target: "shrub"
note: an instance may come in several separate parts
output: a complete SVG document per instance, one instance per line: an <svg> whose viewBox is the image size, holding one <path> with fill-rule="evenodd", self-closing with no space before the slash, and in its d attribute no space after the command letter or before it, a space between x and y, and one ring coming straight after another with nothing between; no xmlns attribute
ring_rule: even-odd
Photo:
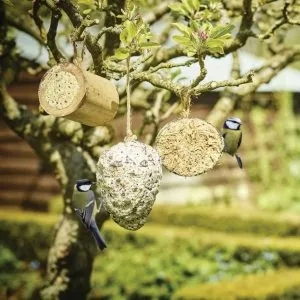
<svg viewBox="0 0 300 300"><path fill-rule="evenodd" d="M169 225L188 226L196 226L205 229L233 233L252 233L258 235L287 236L300 236L300 217L296 215L268 213L255 210L244 210L233 208L212 206L214 207L198 206L188 206L184 207L178 206L158 206L150 213L150 222Z"/></svg>
<svg viewBox="0 0 300 300"><path fill-rule="evenodd" d="M188 286L181 289L176 293L174 298L179 300L224 300L222 299L231 300L276 300L283 299L285 300L300 299L300 270L280 270L275 273L271 272L260 274L244 276L235 279L231 281L225 281L217 283L208 283L195 286Z"/></svg>

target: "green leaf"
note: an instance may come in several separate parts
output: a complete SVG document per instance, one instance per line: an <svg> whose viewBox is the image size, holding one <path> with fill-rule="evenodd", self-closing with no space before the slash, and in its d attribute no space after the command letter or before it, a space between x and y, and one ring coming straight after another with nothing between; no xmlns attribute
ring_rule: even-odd
<svg viewBox="0 0 300 300"><path fill-rule="evenodd" d="M224 25L226 26L219 25L212 29L211 33L210 34L210 38L216 39L224 36L230 34L230 33L234 27L234 25L230 24Z"/></svg>
<svg viewBox="0 0 300 300"><path fill-rule="evenodd" d="M224 42L220 39L208 39L205 43L206 46L209 51L213 53L217 53L224 54Z"/></svg>
<svg viewBox="0 0 300 300"><path fill-rule="evenodd" d="M128 31L127 29L123 29L120 35L120 39L123 44L125 45L129 44L127 43L128 37Z"/></svg>
<svg viewBox="0 0 300 300"><path fill-rule="evenodd" d="M184 7L191 15L194 14L194 10L193 6L192 1L186 0L182 0L182 2L184 6Z"/></svg>
<svg viewBox="0 0 300 300"><path fill-rule="evenodd" d="M173 40L177 42L179 44L184 47L184 52L187 53L188 56L194 56L197 52L197 47L195 43L192 42L194 41L187 37L175 35L174 37L173 35Z"/></svg>
<svg viewBox="0 0 300 300"><path fill-rule="evenodd" d="M130 53L129 49L125 48L118 48L115 52L115 54L113 58L115 58L119 60L122 60L127 58L128 56L129 58Z"/></svg>
<svg viewBox="0 0 300 300"><path fill-rule="evenodd" d="M188 38L183 36L174 35L173 38L173 40L180 44L180 45L187 46L193 46L194 48L194 45L192 41Z"/></svg>
<svg viewBox="0 0 300 300"><path fill-rule="evenodd" d="M195 50L186 50L187 56L192 57L196 55L197 51Z"/></svg>
<svg viewBox="0 0 300 300"><path fill-rule="evenodd" d="M94 0L78 0L78 4L91 5L95 4L94 3Z"/></svg>
<svg viewBox="0 0 300 300"><path fill-rule="evenodd" d="M120 35L120 39L123 44L125 45L129 45L133 40L136 36L137 32L137 28L133 21L126 20L123 25L123 29Z"/></svg>
<svg viewBox="0 0 300 300"><path fill-rule="evenodd" d="M201 5L201 0L191 0L193 4L193 8L194 7L196 11L198 11Z"/></svg>
<svg viewBox="0 0 300 300"><path fill-rule="evenodd" d="M190 22L190 26L193 31L198 31L200 26L197 22L198 21L192 20Z"/></svg>
<svg viewBox="0 0 300 300"><path fill-rule="evenodd" d="M190 36L190 35L192 31L190 28L185 25L181 23L172 23L172 25L173 25L182 33L186 36Z"/></svg>
<svg viewBox="0 0 300 300"><path fill-rule="evenodd" d="M10 1L12 0L3 0L4 4L12 6L14 6L14 4Z"/></svg>
<svg viewBox="0 0 300 300"><path fill-rule="evenodd" d="M83 14L87 15L88 14L93 10L91 9L85 9L83 12Z"/></svg>
<svg viewBox="0 0 300 300"><path fill-rule="evenodd" d="M173 12L181 15L188 15L188 13L181 4L175 3L174 4L170 4L169 7Z"/></svg>
<svg viewBox="0 0 300 300"><path fill-rule="evenodd" d="M128 31L130 38L132 38L132 39L136 36L137 32L137 28L135 24L134 23L134 22L127 20L129 21L127 21L124 23L125 27Z"/></svg>
<svg viewBox="0 0 300 300"><path fill-rule="evenodd" d="M138 45L143 49L145 49L158 47L162 46L158 43L154 42L144 42L146 43L142 43Z"/></svg>

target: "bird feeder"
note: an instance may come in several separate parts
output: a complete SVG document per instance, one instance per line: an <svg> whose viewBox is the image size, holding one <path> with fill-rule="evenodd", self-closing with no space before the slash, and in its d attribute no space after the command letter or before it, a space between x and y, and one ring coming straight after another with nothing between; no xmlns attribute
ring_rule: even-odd
<svg viewBox="0 0 300 300"><path fill-rule="evenodd" d="M216 164L221 156L224 146L223 138L215 127L209 123L200 119L194 118L183 118L171 122L165 125L160 131L156 139L155 146L162 160L163 165L170 171L181 176L194 176L202 174L213 168Z"/></svg>
<svg viewBox="0 0 300 300"><path fill-rule="evenodd" d="M109 212L115 222L127 229L132 230L136 230L142 227L146 222L148 216L152 209L158 190L162 176L162 168L160 158L156 150L150 146L135 140L131 140L117 144L103 154L99 159L96 172L98 185L105 209Z"/></svg>
<svg viewBox="0 0 300 300"><path fill-rule="evenodd" d="M106 79L84 70L74 64L68 63L61 63L51 68L44 76L40 84L38 93L40 104L47 113L59 117L65 117L71 120L90 126L96 126L105 124L113 119L118 109L119 99L118 93L113 83Z"/></svg>

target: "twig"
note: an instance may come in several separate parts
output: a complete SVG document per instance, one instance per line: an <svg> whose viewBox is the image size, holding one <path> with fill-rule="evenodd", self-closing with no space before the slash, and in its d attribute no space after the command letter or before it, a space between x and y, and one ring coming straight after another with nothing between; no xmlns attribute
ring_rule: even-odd
<svg viewBox="0 0 300 300"><path fill-rule="evenodd" d="M200 93L216 89L216 88L225 87L239 86L240 85L252 82L253 72L251 72L242 77L237 79L226 80L217 82L215 81L211 81L205 84L199 86L193 89L193 94L196 95L200 94Z"/></svg>
<svg viewBox="0 0 300 300"><path fill-rule="evenodd" d="M45 0L33 0L32 10L32 14L31 15L35 23L39 29L40 33L41 36L44 41L46 40L46 31L43 25L43 22L41 18L39 17L38 12L41 7L45 4Z"/></svg>
<svg viewBox="0 0 300 300"><path fill-rule="evenodd" d="M198 60L200 68L200 73L198 77L193 81L190 87L190 88L194 88L195 87L206 77L207 73L207 69L205 67L204 60L203 56L199 55Z"/></svg>
<svg viewBox="0 0 300 300"><path fill-rule="evenodd" d="M163 1L156 7L151 10L153 11L143 16L143 21L151 25L156 22L160 19L167 13L169 12L169 4L173 1Z"/></svg>
<svg viewBox="0 0 300 300"><path fill-rule="evenodd" d="M94 40L96 42L98 42L101 37L105 34L109 32L112 33L120 33L121 31L121 26L117 25L116 26L112 27L114 26L106 27L102 28L96 36Z"/></svg>
<svg viewBox="0 0 300 300"><path fill-rule="evenodd" d="M55 39L56 37L58 24L61 16L61 12L57 9L53 9L55 10L52 10L51 20L49 30L47 34L47 45L53 55L53 56L58 63L60 61L65 58L64 57L58 49L56 43Z"/></svg>
<svg viewBox="0 0 300 300"><path fill-rule="evenodd" d="M158 65L154 67L150 67L149 72L153 73L158 71L158 70L166 68L167 69L175 68L183 66L189 66L197 62L198 61L195 57L195 59L191 59L184 62L179 63L165 62L161 63Z"/></svg>

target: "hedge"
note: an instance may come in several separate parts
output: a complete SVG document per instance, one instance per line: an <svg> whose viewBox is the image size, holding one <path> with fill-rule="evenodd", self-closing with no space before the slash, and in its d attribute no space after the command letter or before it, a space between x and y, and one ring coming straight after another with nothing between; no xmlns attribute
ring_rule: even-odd
<svg viewBox="0 0 300 300"><path fill-rule="evenodd" d="M160 224L148 223L141 230L134 232L124 230L111 221L104 224L103 233L109 244L109 248L95 260L92 282L93 286L91 299L169 299L182 286L188 283L195 283L233 278L238 275L260 272L284 266L300 266L300 241L296 238L265 237L250 235L233 234L203 230L196 227L165 226ZM59 217L55 215L30 213L26 212L2 211L0 215L0 235L3 246L11 250L17 258L29 262L37 260L44 266L53 228ZM7 278L0 278L0 284L4 282L13 283L15 274L7 274ZM2 265L7 265L10 256L6 254L7 258ZM32 283L27 282L24 286L32 287ZM4 255L0 255L0 270L1 268L1 259Z"/></svg>
<svg viewBox="0 0 300 300"><path fill-rule="evenodd" d="M261 300L275 300L283 299L285 300L300 299L300 269L295 270L282 270L275 272L270 272L262 274L243 276L230 281L224 281L217 283L208 283L190 287L185 287L177 291L173 299L182 300Z"/></svg>
<svg viewBox="0 0 300 300"><path fill-rule="evenodd" d="M216 246L221 249L230 249L234 256L241 260L252 259L260 253L264 251L270 251L278 254L282 264L288 266L300 266L300 240L295 237L282 238L278 237L266 237L250 235L232 234L204 230L194 226L186 227L166 226L148 223L143 228L136 232L127 231L121 228L111 221L105 223L103 231L108 243L113 247L121 247L126 243L134 244L136 248L142 248L160 241L172 241L175 243L183 243L193 251L197 251L197 249L208 249ZM32 213L7 211L8 212L0 212L0 238L7 247L13 250L18 258L23 259L37 259L42 262L45 261L48 248L50 244L54 224L58 221L58 216Z"/></svg>
<svg viewBox="0 0 300 300"><path fill-rule="evenodd" d="M210 207L204 206L188 206L184 207L180 206L163 206L161 205L154 208L150 215L149 222L171 225L186 226L196 226L205 229L233 233L252 233L257 235L288 236L300 236L300 216L296 215L279 213L270 213L248 209L242 209L219 206L214 206Z"/></svg>

